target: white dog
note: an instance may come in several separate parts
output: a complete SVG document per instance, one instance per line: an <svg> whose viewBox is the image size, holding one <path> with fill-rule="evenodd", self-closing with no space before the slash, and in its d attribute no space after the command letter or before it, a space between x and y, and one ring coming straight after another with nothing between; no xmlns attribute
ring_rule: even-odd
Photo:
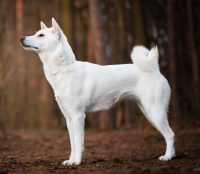
<svg viewBox="0 0 200 174"><path fill-rule="evenodd" d="M45 75L47 79L54 91L56 100L60 108L66 119L70 138L71 148L71 154L69 160L64 161L63 163L68 165L75 164L77 165L81 163L82 155L84 148L84 121L86 112L92 112L110 108L112 106L121 99L130 97L135 98L138 105L146 117L159 132L160 130L166 141L167 147L165 155L160 157L159 159L165 161L170 160L175 156L174 139L174 134L168 124L167 113L171 91L168 83L164 76L159 72L158 57L158 51L157 47L150 50L150 51L142 46L135 46L131 54L131 58L134 64L114 65L102 66L86 62L77 61L73 52L68 42L66 37L54 19L52 19L52 28L47 28L42 21L41 24L41 29L34 36L21 37L21 43L24 49L33 51L37 53L42 61Z"/></svg>

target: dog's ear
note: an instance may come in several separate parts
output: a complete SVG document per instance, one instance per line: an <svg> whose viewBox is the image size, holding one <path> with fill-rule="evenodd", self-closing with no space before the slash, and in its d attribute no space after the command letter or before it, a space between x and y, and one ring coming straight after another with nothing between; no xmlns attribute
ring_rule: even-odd
<svg viewBox="0 0 200 174"><path fill-rule="evenodd" d="M41 29L46 29L47 28L45 24L41 21L40 24L41 25Z"/></svg>
<svg viewBox="0 0 200 174"><path fill-rule="evenodd" d="M52 23L53 33L55 33L55 34L59 40L60 40L62 32L58 24L57 23L53 17L52 19Z"/></svg>

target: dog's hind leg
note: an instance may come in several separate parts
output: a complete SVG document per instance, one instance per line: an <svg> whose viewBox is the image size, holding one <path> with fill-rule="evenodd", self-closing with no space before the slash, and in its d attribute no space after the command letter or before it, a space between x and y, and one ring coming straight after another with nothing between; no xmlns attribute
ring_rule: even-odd
<svg viewBox="0 0 200 174"><path fill-rule="evenodd" d="M58 98L60 97L56 97L56 100L62 112L66 119L66 122L69 134L70 139L71 151L70 157L69 160L66 160L61 164L66 165L64 164L72 165L74 161L75 153L74 135L73 125L72 120L68 113L66 111L60 99Z"/></svg>
<svg viewBox="0 0 200 174"><path fill-rule="evenodd" d="M149 109L149 110L147 109L148 118L150 121L158 131L162 132L161 133L164 137L167 145L166 152L164 156L159 157L159 160L166 161L170 160L174 157L175 157L174 139L175 136L173 132L169 126L167 118L167 115L166 110L159 106L154 106L150 108Z"/></svg>
<svg viewBox="0 0 200 174"><path fill-rule="evenodd" d="M156 127L149 117L148 116L144 108L140 102L137 102L137 104L141 110L142 112L150 123L156 128Z"/></svg>

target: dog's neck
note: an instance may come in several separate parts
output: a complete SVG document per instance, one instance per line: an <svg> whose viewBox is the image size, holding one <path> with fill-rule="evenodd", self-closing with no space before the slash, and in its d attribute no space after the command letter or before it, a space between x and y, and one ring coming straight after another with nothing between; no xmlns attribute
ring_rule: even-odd
<svg viewBox="0 0 200 174"><path fill-rule="evenodd" d="M66 66L72 64L76 61L75 56L67 40L67 39L63 33L60 39L60 43L58 47L54 50L45 54L43 53L39 53L39 56L44 66L55 66L53 67L62 66Z"/></svg>

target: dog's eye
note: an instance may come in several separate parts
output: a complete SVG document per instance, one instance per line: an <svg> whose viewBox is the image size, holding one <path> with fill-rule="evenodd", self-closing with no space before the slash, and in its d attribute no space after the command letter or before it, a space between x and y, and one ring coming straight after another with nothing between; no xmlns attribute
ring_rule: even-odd
<svg viewBox="0 0 200 174"><path fill-rule="evenodd" d="M43 37L45 35L41 34L40 33L39 37Z"/></svg>

